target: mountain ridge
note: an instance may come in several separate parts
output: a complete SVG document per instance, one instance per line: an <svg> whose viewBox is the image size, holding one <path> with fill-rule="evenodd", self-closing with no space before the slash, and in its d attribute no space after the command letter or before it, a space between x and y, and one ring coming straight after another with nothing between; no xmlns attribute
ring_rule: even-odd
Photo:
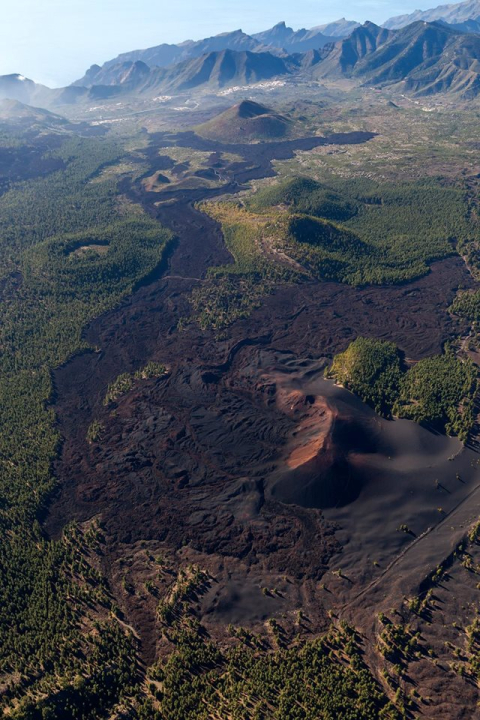
<svg viewBox="0 0 480 720"><path fill-rule="evenodd" d="M125 52L106 62L101 66L94 64L87 71L84 76L71 84L78 86L91 86L93 78L100 70L106 70L121 63L141 61L152 67L166 67L193 59L211 52L219 52L226 50L261 52L267 51L274 54L301 52L326 45L335 38L325 36L318 28L310 30L304 29L296 31L286 26L285 22L280 22L272 28L257 34L249 35L240 30L222 33L211 37L196 41L188 40L179 44L163 44L149 48Z"/></svg>
<svg viewBox="0 0 480 720"><path fill-rule="evenodd" d="M417 10L413 13L392 17L382 25L388 29L399 29L417 21L424 21L429 22L442 20L450 24L454 24L463 23L470 20L480 21L480 0L467 0L464 2L442 5L425 11Z"/></svg>
<svg viewBox="0 0 480 720"><path fill-rule="evenodd" d="M191 92L214 92L230 87L246 87L260 82L282 79L298 82L322 82L348 78L358 84L385 87L403 84L403 90L418 96L449 92L468 99L480 95L480 34L468 31L468 27L476 27L477 20L466 21L467 31L442 19L432 22L418 20L395 30L369 22L356 26L347 37L328 40L320 31L294 30L282 21L269 30L251 37L239 30L197 42L189 41L178 47L204 49L214 44L220 47L231 42L238 48L249 47L254 49L231 49L211 50L193 56L163 67L148 64L139 58L127 60L129 53L121 54L122 62L109 61L102 66L93 64L82 79L65 88L52 90L18 74L0 76L0 99L12 99L31 106L49 109L85 102L108 100L120 96L154 97L158 95ZM449 8L449 17L465 15L467 5L473 13L480 0L466 0L468 2L432 11L437 14ZM281 43L295 50L291 52L266 43ZM301 44L308 49L303 52L296 51Z"/></svg>
<svg viewBox="0 0 480 720"><path fill-rule="evenodd" d="M319 49L333 40L317 28L307 29L303 28L295 31L283 21L268 30L251 36L267 49L274 48L281 48L289 53L304 52L314 49Z"/></svg>
<svg viewBox="0 0 480 720"><path fill-rule="evenodd" d="M250 35L238 29L198 40L189 40L176 44L165 43L145 49L139 49L123 53L99 66L93 64L82 77L71 85L90 88L95 85L101 84L112 85L110 73L114 67L114 74L118 75L121 64L127 73L131 67L126 63L142 62L150 68L169 68L214 52L229 50L238 52L269 53L280 57L322 50L350 37L360 28L365 26L355 21L348 20L344 18L308 29L304 28L295 30L282 21L270 28ZM480 32L480 0L467 0L453 5L444 5L425 11L418 10L411 14L390 18L381 27L387 30L401 29L416 21L440 22L466 34Z"/></svg>

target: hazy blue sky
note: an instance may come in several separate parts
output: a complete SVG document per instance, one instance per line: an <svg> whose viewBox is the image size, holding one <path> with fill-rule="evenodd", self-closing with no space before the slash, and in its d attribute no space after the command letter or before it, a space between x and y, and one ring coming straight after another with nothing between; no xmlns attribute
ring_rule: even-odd
<svg viewBox="0 0 480 720"><path fill-rule="evenodd" d="M266 29L282 19L296 29L300 27L311 27L343 16L363 22L368 19L379 23L394 15L412 11L419 6L423 9L438 6L440 0L346 0L342 2L314 0L195 0L96 0L2 0L0 32L0 74L18 72L37 81L52 86L65 85L80 77L91 64L104 62L121 52L155 45L165 42L179 42L189 38L198 39L224 31L240 28L249 33Z"/></svg>

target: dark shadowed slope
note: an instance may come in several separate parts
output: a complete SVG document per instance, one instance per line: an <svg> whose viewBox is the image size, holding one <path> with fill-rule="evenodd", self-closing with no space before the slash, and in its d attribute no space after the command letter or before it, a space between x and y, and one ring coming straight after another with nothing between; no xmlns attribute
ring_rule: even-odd
<svg viewBox="0 0 480 720"><path fill-rule="evenodd" d="M288 118L260 104L249 100L245 100L229 109L223 113L197 128L197 133L203 136L229 142L243 142L247 140L264 140L281 138L290 134L293 128L293 122Z"/></svg>

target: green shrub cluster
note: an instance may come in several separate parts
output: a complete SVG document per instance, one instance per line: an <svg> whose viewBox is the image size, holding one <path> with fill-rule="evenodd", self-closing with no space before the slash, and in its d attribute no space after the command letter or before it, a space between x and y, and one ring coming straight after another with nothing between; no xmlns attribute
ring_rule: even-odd
<svg viewBox="0 0 480 720"><path fill-rule="evenodd" d="M471 360L459 360L451 348L447 347L444 354L423 359L408 369L403 367L399 351L393 343L359 337L345 351L336 356L326 374L355 393L365 402L373 406L378 413L388 417L393 415L431 425L466 442L475 422L474 404L479 390L477 370Z"/></svg>
<svg viewBox="0 0 480 720"><path fill-rule="evenodd" d="M359 203L353 198L348 198L343 194L325 186L310 178L299 177L276 183L253 196L249 204L252 209L257 211L269 207L287 205L293 212L320 217L335 221L345 221L355 216L359 209Z"/></svg>
<svg viewBox="0 0 480 720"><path fill-rule="evenodd" d="M398 397L399 389L402 376L402 367L400 354L395 343L360 337L349 345L346 351L336 356L326 375L347 388L357 395L365 402L373 407L379 414L390 416L393 407Z"/></svg>
<svg viewBox="0 0 480 720"><path fill-rule="evenodd" d="M394 411L399 416L441 427L450 435L456 435L465 443L475 422L474 402L478 394L478 377L476 368L470 359L462 361L457 358L452 350L448 349L444 355L425 358L409 369L402 379L399 396Z"/></svg>
<svg viewBox="0 0 480 720"><path fill-rule="evenodd" d="M151 361L144 368L133 373L123 373L118 376L113 383L109 385L103 404L106 406L113 402L130 391L134 386L136 380L145 380L159 377L165 374L166 370L164 365Z"/></svg>
<svg viewBox="0 0 480 720"><path fill-rule="evenodd" d="M480 320L480 291L464 291L458 293L450 308L451 312L460 317L464 318L472 323L478 323Z"/></svg>

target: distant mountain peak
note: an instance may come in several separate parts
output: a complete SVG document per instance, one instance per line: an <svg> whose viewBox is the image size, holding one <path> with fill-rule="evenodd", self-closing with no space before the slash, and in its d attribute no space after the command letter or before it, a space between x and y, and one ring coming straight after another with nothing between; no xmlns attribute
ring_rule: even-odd
<svg viewBox="0 0 480 720"><path fill-rule="evenodd" d="M294 30L290 27L287 26L285 21L280 21L268 30L258 33L254 34L252 37L259 39L267 37L267 36L273 38L285 37L294 33Z"/></svg>
<svg viewBox="0 0 480 720"><path fill-rule="evenodd" d="M446 4L427 10L417 10L412 13L393 17L388 20L384 23L384 27L391 29L399 29L405 27L415 21L424 21L428 22L439 21L443 21L449 24L459 24L470 21L480 21L480 0L464 0L466 1L454 4Z"/></svg>
<svg viewBox="0 0 480 720"><path fill-rule="evenodd" d="M226 31L215 36L214 37L220 38L229 37L233 38L237 36L246 36L242 29L238 29L236 30L230 31ZM209 38L212 39L214 38Z"/></svg>
<svg viewBox="0 0 480 720"><path fill-rule="evenodd" d="M322 33L319 28L314 28L310 30L303 28L295 31L290 27L286 25L285 21L281 21L270 29L252 36L261 44L270 48L281 48L290 53L303 53L312 50L317 50L323 47L331 41L331 38Z"/></svg>
<svg viewBox="0 0 480 720"><path fill-rule="evenodd" d="M0 101L0 120L5 121L22 121L28 123L40 123L52 125L67 125L68 121L64 118L45 109L32 106L17 100L6 99Z"/></svg>
<svg viewBox="0 0 480 720"><path fill-rule="evenodd" d="M12 74L0 76L0 100L15 100L25 104L35 104L42 107L45 96L50 92L49 89L37 84L30 79L19 73L12 73Z"/></svg>
<svg viewBox="0 0 480 720"><path fill-rule="evenodd" d="M348 37L357 26L361 25L358 22L349 20L343 17L335 21L318 26L315 29L321 32L328 37L337 38L341 38Z"/></svg>
<svg viewBox="0 0 480 720"><path fill-rule="evenodd" d="M2 77L3 79L8 80L13 82L17 81L20 82L33 82L33 81L21 74L17 73L10 73L12 74L4 75Z"/></svg>
<svg viewBox="0 0 480 720"><path fill-rule="evenodd" d="M111 98L121 95L143 95L203 90L215 91L227 87L236 88L288 76L303 80L348 77L360 83L383 86L403 84L402 90L423 93L453 92L466 97L480 95L480 72L478 68L480 51L480 0L467 0L455 5L445 5L429 11L420 11L394 19L381 27L370 21L361 24L344 18L316 28L293 30L283 19L269 29L251 36L238 29L200 40L174 44L164 44L142 50L127 52L101 65L93 64L83 78L57 94L48 106ZM43 89L17 73L0 78L0 97L12 97L26 102L44 95ZM237 108L240 117L251 118L261 109L246 101Z"/></svg>

